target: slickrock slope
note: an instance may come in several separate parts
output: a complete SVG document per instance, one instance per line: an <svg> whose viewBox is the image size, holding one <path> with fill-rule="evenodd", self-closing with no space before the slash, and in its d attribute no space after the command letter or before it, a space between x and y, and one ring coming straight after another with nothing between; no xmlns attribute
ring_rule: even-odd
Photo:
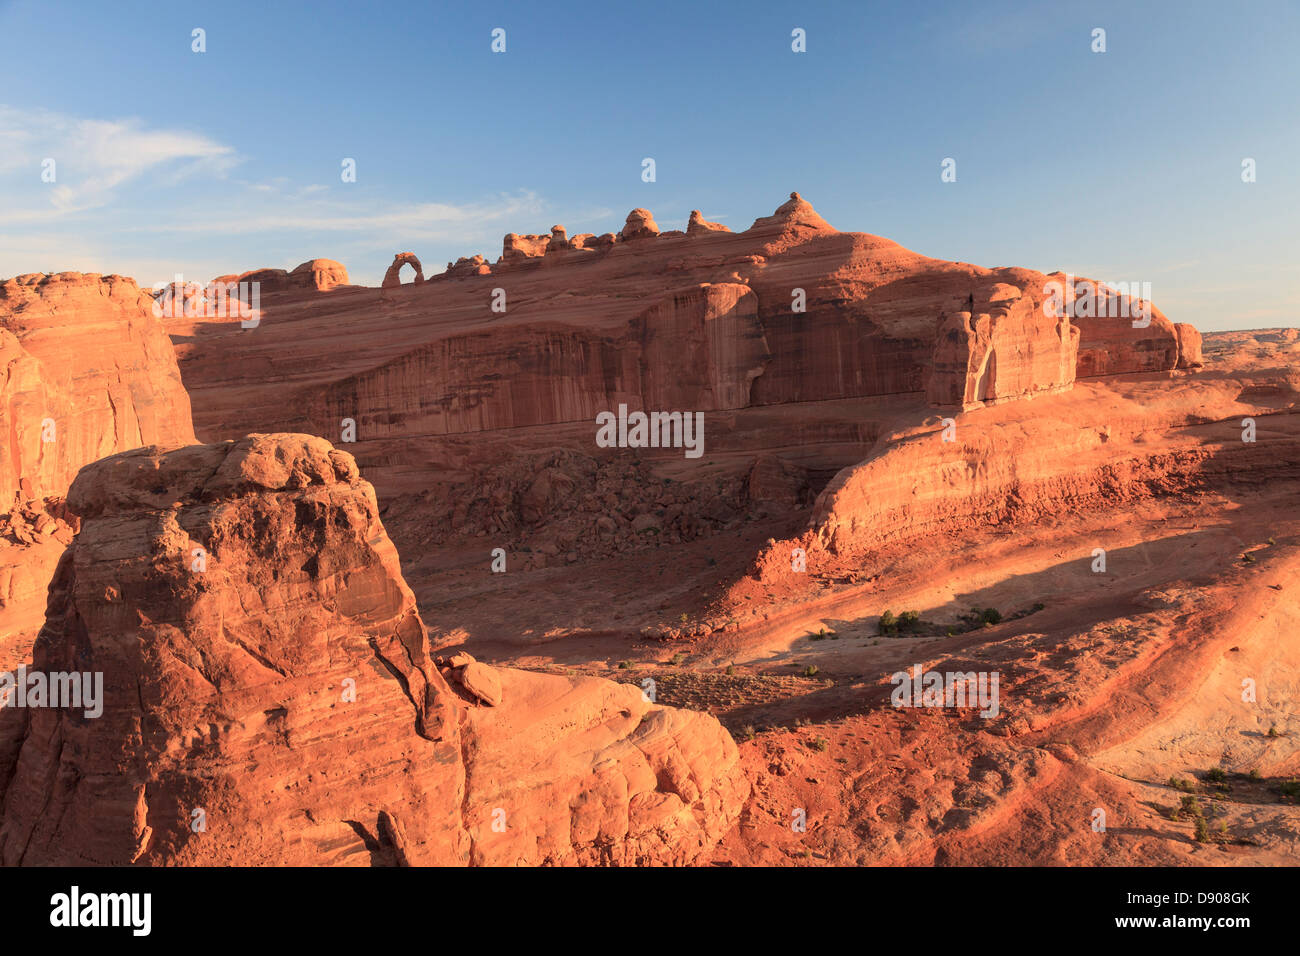
<svg viewBox="0 0 1300 956"><path fill-rule="evenodd" d="M189 399L182 385L172 345L152 308L154 300L129 278L63 273L23 275L0 284L0 433L6 437L0 444L0 659L20 658L38 627L53 566L76 526L59 502L79 468L99 458L145 444L194 442Z"/></svg>
<svg viewBox="0 0 1300 956"><path fill-rule="evenodd" d="M103 672L103 716L43 708L8 711L0 731L1 857L6 864L225 864L684 863L709 850L734 819L747 792L734 743L712 718L654 707L637 690L601 681L549 677L456 662L454 688L430 656L423 624L379 516L374 494L349 455L310 435L256 435L234 442L163 450L151 447L109 457L82 470L68 496L82 529L60 562L32 666L44 672Z"/></svg>

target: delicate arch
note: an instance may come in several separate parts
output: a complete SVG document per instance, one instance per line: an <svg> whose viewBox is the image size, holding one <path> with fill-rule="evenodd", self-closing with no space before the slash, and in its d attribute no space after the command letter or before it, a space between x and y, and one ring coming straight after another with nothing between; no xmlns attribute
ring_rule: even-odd
<svg viewBox="0 0 1300 956"><path fill-rule="evenodd" d="M382 288L396 287L403 284L400 279L400 271L403 265L410 264L415 272L414 284L419 284L425 281L420 260L411 252L402 252L395 255L393 262L388 269L382 282Z"/></svg>

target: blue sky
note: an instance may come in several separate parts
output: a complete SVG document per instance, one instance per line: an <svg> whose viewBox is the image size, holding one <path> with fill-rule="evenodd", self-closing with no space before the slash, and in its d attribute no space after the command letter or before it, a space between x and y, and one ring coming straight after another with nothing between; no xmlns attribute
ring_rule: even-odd
<svg viewBox="0 0 1300 956"><path fill-rule="evenodd" d="M0 3L0 277L35 271L120 272L150 286L179 272L194 279L323 257L341 260L356 281L377 284L395 251L414 250L433 273L451 258L480 252L495 260L505 232L611 231L638 205L652 210L662 228L682 228L691 209L741 230L798 190L837 228L881 234L928 255L977 263L1068 270L1109 281L1150 281L1155 302L1172 318L1209 330L1300 324L1300 56L1300 6L1293 2L944 3L520 2L408 4L395 13L362 3ZM794 27L807 30L807 53L790 51ZM491 30L506 29L506 53L491 53ZM940 182L940 163L956 159L957 182ZM1242 159L1256 160L1257 182L1241 182ZM339 178L346 156L358 163L355 184ZM1106 29L1106 53L1090 51L1095 27ZM56 182L40 181L44 158L56 159ZM206 30L206 53L190 50L195 27ZM640 179L645 156L656 159L656 182Z"/></svg>

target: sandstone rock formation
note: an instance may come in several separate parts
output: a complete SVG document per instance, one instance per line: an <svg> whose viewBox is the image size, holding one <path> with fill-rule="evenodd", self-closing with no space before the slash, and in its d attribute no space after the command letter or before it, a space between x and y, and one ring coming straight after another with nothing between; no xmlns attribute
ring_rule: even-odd
<svg viewBox="0 0 1300 956"><path fill-rule="evenodd" d="M736 745L710 716L650 704L639 688L586 677L571 678L499 669L504 704L472 711L466 763L470 831L485 835L474 841L472 862L489 865L546 864L613 865L673 864L698 860L734 823L750 788L739 771ZM507 830L491 836L492 811L506 808Z"/></svg>
<svg viewBox="0 0 1300 956"><path fill-rule="evenodd" d="M631 211L619 235L620 239L624 241L645 238L652 238L658 235L660 230L655 222L652 214L646 209L638 208Z"/></svg>
<svg viewBox="0 0 1300 956"><path fill-rule="evenodd" d="M544 256L551 241L551 235L528 234L524 235L511 233L504 236L501 262L513 262L519 260Z"/></svg>
<svg viewBox="0 0 1300 956"><path fill-rule="evenodd" d="M98 671L104 674L103 716L89 720L74 710L23 709L16 739L0 739L0 856L5 864L397 864L684 863L707 851L734 820L747 791L732 739L709 717L655 707L636 688L599 681L500 670L462 657L455 691L428 653L425 629L381 522L373 491L348 455L309 435L254 435L240 441L165 450L146 448L102 459L81 472L68 497L83 526L55 575L47 619L34 651L34 666L44 671Z"/></svg>
<svg viewBox="0 0 1300 956"><path fill-rule="evenodd" d="M403 265L409 264L415 270L415 277L413 283L417 285L421 284L425 281L420 260L411 252L403 252L395 255L393 262L386 272L381 284L381 288L390 288L402 285L400 271Z"/></svg>
<svg viewBox="0 0 1300 956"><path fill-rule="evenodd" d="M396 434L413 426L425 433L441 434L588 419L629 399L645 409L706 410L739 408L749 404L751 384L762 374L770 355L758 317L758 302L749 286L735 283L708 283L672 292L633 318L622 329L607 334L577 326L555 323L540 328L509 326L447 338L323 389L307 389L291 403L307 412L310 420L323 422L352 417L367 437ZM395 404L382 408L376 402L383 397Z"/></svg>
<svg viewBox="0 0 1300 956"><path fill-rule="evenodd" d="M977 304L972 296L970 310L958 312L940 321L927 393L931 405L959 407L964 410L1067 388L1074 382L1079 344L1079 332L1066 317L1055 318L1044 315L1031 298L1023 295L1017 287L998 283Z"/></svg>
<svg viewBox="0 0 1300 956"><path fill-rule="evenodd" d="M234 281L246 283L256 283L265 292L282 291L295 287L295 283L291 282L288 271L280 268L261 268L247 271L234 277ZM230 279L224 276L220 279ZM221 280L212 280L216 282Z"/></svg>
<svg viewBox="0 0 1300 956"><path fill-rule="evenodd" d="M715 232L731 232L729 228L723 225L705 220L699 210L692 210L689 218L688 227L686 231L688 235L693 236Z"/></svg>
<svg viewBox="0 0 1300 956"><path fill-rule="evenodd" d="M551 231L551 235L546 248L546 254L568 250L571 246L565 227L561 225L553 225Z"/></svg>
<svg viewBox="0 0 1300 956"><path fill-rule="evenodd" d="M1203 366L1202 341L1201 333L1193 326L1187 323L1175 323L1174 328L1177 339L1178 349L1178 358L1177 367L1181 369L1199 368Z"/></svg>
<svg viewBox="0 0 1300 956"><path fill-rule="evenodd" d="M104 455L156 441L193 441L189 402L164 328L152 310L154 300L127 278L69 274L20 276L0 285L0 434L6 436L0 444L0 672L24 664L43 616L47 588L57 560L76 529L76 521L61 502L74 475L84 465Z"/></svg>
<svg viewBox="0 0 1300 956"><path fill-rule="evenodd" d="M193 315L206 307L209 315L226 316L230 312L222 309L220 301L211 301L212 296L222 297L241 296L247 302L252 282L257 284L259 295L327 291L350 284L347 268L337 261L326 259L313 259L302 263L290 271L276 268L264 268L251 270L238 274L228 274L216 277L207 284L197 283L173 284L155 294L169 318L180 315ZM172 306L169 300L174 300L180 305Z"/></svg>
<svg viewBox="0 0 1300 956"><path fill-rule="evenodd" d="M312 259L297 266L289 274L290 280L317 291L326 291L349 283L347 270L341 263L327 259Z"/></svg>
<svg viewBox="0 0 1300 956"><path fill-rule="evenodd" d="M807 235L819 232L835 232L834 228L816 212L812 205L802 198L798 192L792 192L787 201L778 207L773 216L757 218L751 228L760 232L775 232L783 234L794 234Z"/></svg>
<svg viewBox="0 0 1300 956"><path fill-rule="evenodd" d="M171 321L188 385L197 397L196 425L204 439L236 438L250 431L294 430L338 437L342 418L358 422L358 451L379 488L422 487L413 459L437 457L427 443L443 436L521 426L581 423L625 401L631 408L654 409L671 400L705 412L913 394L954 411L1070 388L1074 377L1171 371L1194 361L1194 334L1179 332L1154 306L1149 327L1134 328L1130 319L1071 317L1066 328L1046 310L1053 276L1021 268L990 268L926 258L882 237L837 231L798 193L744 232L714 231L695 218L685 237L660 235L648 210L633 210L621 235L567 237L562 251L556 234L506 235L500 261L462 260L419 292L383 301L378 290L351 290L326 314L305 298L274 303L256 335L232 336L222 327L192 320ZM489 290L507 289L508 312L488 313ZM728 305L723 289L747 288ZM402 451L378 443L407 442ZM716 321L730 307L734 317Z"/></svg>
<svg viewBox="0 0 1300 956"><path fill-rule="evenodd" d="M6 508L21 494L23 501L63 495L80 467L114 452L158 442L176 443L193 440L189 403L164 326L153 313L153 299L129 278L88 274L23 275L0 284L0 361L8 372L0 382L0 430L7 438L0 446L0 500Z"/></svg>
<svg viewBox="0 0 1300 956"><path fill-rule="evenodd" d="M449 261L444 276L455 277L491 274L491 267L480 253L470 257L461 257L453 263Z"/></svg>

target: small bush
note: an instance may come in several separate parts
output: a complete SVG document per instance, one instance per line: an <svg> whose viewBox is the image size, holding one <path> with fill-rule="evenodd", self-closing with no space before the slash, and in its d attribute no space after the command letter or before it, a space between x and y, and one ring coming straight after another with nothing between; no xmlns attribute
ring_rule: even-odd
<svg viewBox="0 0 1300 956"><path fill-rule="evenodd" d="M734 663L728 665L725 670L725 674L728 676L732 676L735 672Z"/></svg>
<svg viewBox="0 0 1300 956"><path fill-rule="evenodd" d="M631 668L632 664L629 660L623 660L618 663L618 669L627 669Z"/></svg>
<svg viewBox="0 0 1300 956"><path fill-rule="evenodd" d="M918 627L920 619L919 612L914 610L902 612L897 621L899 630L905 632L914 632Z"/></svg>
<svg viewBox="0 0 1300 956"><path fill-rule="evenodd" d="M1227 775L1225 771L1220 768L1215 767L1207 770L1205 775L1208 780L1215 783L1220 783L1227 780Z"/></svg>
<svg viewBox="0 0 1300 956"><path fill-rule="evenodd" d="M886 610L880 617L878 625L879 632L883 634L896 633L898 626L898 622L891 610Z"/></svg>
<svg viewBox="0 0 1300 956"><path fill-rule="evenodd" d="M828 739L819 735L810 743L813 749L819 752L824 752L828 749L829 743Z"/></svg>
<svg viewBox="0 0 1300 956"><path fill-rule="evenodd" d="M815 665L809 665L804 671L804 677L814 677L819 672L819 668Z"/></svg>
<svg viewBox="0 0 1300 956"><path fill-rule="evenodd" d="M1202 843L1209 842L1210 838L1208 824L1203 816L1199 816L1195 818L1195 837L1196 841Z"/></svg>
<svg viewBox="0 0 1300 956"><path fill-rule="evenodd" d="M1248 777L1253 781L1258 781L1262 779L1262 777L1258 769L1256 768L1250 771Z"/></svg>

